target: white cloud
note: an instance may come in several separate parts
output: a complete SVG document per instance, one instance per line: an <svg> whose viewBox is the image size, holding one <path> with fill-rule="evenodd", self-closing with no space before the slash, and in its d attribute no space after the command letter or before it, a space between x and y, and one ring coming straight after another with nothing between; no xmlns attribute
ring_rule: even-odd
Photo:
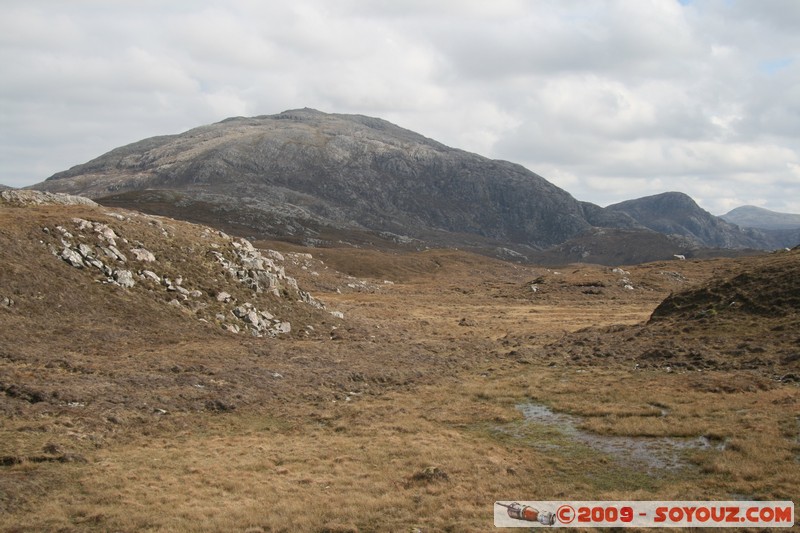
<svg viewBox="0 0 800 533"><path fill-rule="evenodd" d="M271 2L236 0L227 3L77 0L73 2L7 0L0 21L0 183L24 186L118 146L147 136L172 133L235 115L269 114L296 107L377 115L453 146L524 164L583 200L604 204L668 190L682 190L718 214L742 202L778 210L800 212L800 56L800 4L794 0L744 2L697 0L684 5L674 0L501 0L490 2L479 0L367 0Z"/></svg>

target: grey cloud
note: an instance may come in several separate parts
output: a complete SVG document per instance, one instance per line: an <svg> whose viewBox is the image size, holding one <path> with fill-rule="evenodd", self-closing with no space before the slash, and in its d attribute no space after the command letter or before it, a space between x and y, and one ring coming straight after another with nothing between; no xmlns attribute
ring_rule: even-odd
<svg viewBox="0 0 800 533"><path fill-rule="evenodd" d="M227 3L138 1L27 2L11 0L4 5L0 31L0 184L27 185L117 146L151 135L173 133L235 115L272 113L307 105L327 111L375 114L453 146L520 163L566 187L574 196L600 204L677 188L718 210L747 198L773 209L800 211L800 115L799 5L795 0L747 2L696 0L684 6L673 0L554 1L544 0L414 0L406 2L366 0L271 2L236 0Z"/></svg>

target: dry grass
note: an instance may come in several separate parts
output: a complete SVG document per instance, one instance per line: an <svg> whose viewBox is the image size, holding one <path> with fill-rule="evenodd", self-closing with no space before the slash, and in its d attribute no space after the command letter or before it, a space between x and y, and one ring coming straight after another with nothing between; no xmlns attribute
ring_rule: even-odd
<svg viewBox="0 0 800 533"><path fill-rule="evenodd" d="M695 372L637 369L627 360L613 356L574 360L568 350L603 325L641 323L678 282L658 272L682 267L681 276L694 284L731 264L721 260L631 268L629 276L639 290L625 290L610 269L587 266L557 271L508 264L456 252L389 255L327 250L324 264L316 258L296 263L291 274L332 308L345 312L344 322L309 314L297 320L316 320L311 338L257 339L224 334L186 314L176 313L149 294L110 292L44 252L36 256L28 276L23 275L24 255L13 243L32 238L42 218L31 223L21 210L0 218L6 245L4 261L17 270L1 278L0 297L13 288L18 307L0 311L5 345L0 358L0 457L13 458L0 467L0 531L403 531L490 531L495 500L620 499L794 499L800 492L800 405L800 392L795 384L774 382L757 370ZM558 428L524 422L516 404L535 401L580 418L580 427L598 434L635 437L708 438L709 449L685 449L683 469L646 470L577 441ZM32 211L52 224L58 217L88 216L83 210ZM631 332L620 326L617 343L647 343L646 337L628 341ZM176 238L191 240L191 228L175 221ZM202 266L192 266L192 277L210 282ZM529 291L530 280L540 279L541 292ZM106 315L101 325L79 325Z"/></svg>

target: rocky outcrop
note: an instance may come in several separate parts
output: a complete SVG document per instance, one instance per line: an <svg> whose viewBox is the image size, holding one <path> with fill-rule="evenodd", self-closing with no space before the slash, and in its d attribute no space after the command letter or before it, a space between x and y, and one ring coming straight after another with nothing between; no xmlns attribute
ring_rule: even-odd
<svg viewBox="0 0 800 533"><path fill-rule="evenodd" d="M150 228L149 235L156 240L143 242L141 229L133 231L131 218L117 213L103 213L119 221L112 227L108 221L74 217L68 223L42 227L43 242L54 256L74 268L83 270L97 282L127 290L139 290L161 295L166 304L196 315L202 321L215 321L225 330L235 333L246 332L259 337L284 335L292 333L291 321L278 317L278 310L287 308L281 302L291 302L319 310L326 309L323 304L298 286L296 279L286 274L283 255L271 250L261 251L245 239L237 239L208 228L202 230L200 237L208 241L206 252L197 254L197 244L190 245L194 253L177 257L165 257L174 247L168 243L174 236L175 228L165 224L161 218L130 213L134 217L141 218L138 225ZM216 286L209 288L207 279L198 279L189 272L217 273ZM175 263L185 263L185 273L175 271ZM13 299L2 301L5 307L13 307ZM238 300L232 293L240 295Z"/></svg>
<svg viewBox="0 0 800 533"><path fill-rule="evenodd" d="M60 193L45 192L36 190L27 190L8 189L0 191L0 204L19 207L42 205L75 205L98 206L95 202L85 197Z"/></svg>
<svg viewBox="0 0 800 533"><path fill-rule="evenodd" d="M219 251L211 251L229 275L233 277L253 291L259 293L266 291L276 296L284 295L296 298L320 309L324 309L324 305L315 299L305 291L300 290L295 279L286 275L284 267L276 265L273 259L283 261L283 255L270 249L267 253L271 256L267 258L247 240L243 239L232 242L234 253L234 260L229 260Z"/></svg>

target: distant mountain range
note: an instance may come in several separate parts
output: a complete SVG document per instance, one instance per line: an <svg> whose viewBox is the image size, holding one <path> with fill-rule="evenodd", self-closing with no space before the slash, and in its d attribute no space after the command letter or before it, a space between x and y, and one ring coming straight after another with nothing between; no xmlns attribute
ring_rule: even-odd
<svg viewBox="0 0 800 533"><path fill-rule="evenodd" d="M742 227L772 230L796 230L800 229L800 214L793 214L781 213L750 205L746 205L734 209L720 217L728 222Z"/></svg>
<svg viewBox="0 0 800 533"><path fill-rule="evenodd" d="M677 235L688 238L702 246L720 248L764 248L765 236L759 232L741 228L709 213L698 206L690 196L677 192L668 192L652 196L626 201L608 206L607 209L627 214L647 228L666 235Z"/></svg>
<svg viewBox="0 0 800 533"><path fill-rule="evenodd" d="M0 184L0 190L7 190L13 188L2 184Z"/></svg>
<svg viewBox="0 0 800 533"><path fill-rule="evenodd" d="M643 261L670 257L674 254L706 247L741 248L775 248L776 240L762 230L740 228L702 210L688 195L672 193L625 202L605 208L578 200L540 176L516 164L491 159L449 147L381 119L357 115L326 114L309 108L267 116L232 118L180 134L149 138L115 150L56 175L30 188L88 196L104 203L220 226L256 237L282 238L309 245L436 246L462 247L504 257L533 260L544 255L595 262ZM653 242L644 254L640 249L621 254L635 234L637 242ZM598 233L598 227L614 230Z"/></svg>

